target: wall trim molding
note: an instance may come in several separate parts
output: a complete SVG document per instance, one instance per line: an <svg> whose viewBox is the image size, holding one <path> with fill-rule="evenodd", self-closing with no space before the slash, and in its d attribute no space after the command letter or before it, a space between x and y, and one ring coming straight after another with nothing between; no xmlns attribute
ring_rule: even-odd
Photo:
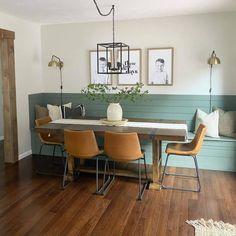
<svg viewBox="0 0 236 236"><path fill-rule="evenodd" d="M4 140L4 136L0 136L0 141Z"/></svg>
<svg viewBox="0 0 236 236"><path fill-rule="evenodd" d="M32 150L29 150L25 152L21 154L20 153L18 160L20 160L32 154Z"/></svg>

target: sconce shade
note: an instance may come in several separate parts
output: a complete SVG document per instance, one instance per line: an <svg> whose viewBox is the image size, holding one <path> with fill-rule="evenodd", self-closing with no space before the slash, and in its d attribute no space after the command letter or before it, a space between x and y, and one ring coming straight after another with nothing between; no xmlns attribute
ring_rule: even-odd
<svg viewBox="0 0 236 236"><path fill-rule="evenodd" d="M54 55L53 55L49 63L48 62L48 67L59 67L60 70L64 65L64 64L59 57L58 57Z"/></svg>
<svg viewBox="0 0 236 236"><path fill-rule="evenodd" d="M60 102L62 108L63 100L63 90L62 75L62 68L64 65L64 64L59 57L58 57L54 55L52 55L51 59L48 64L48 67L58 67L60 71L60 84L61 82L60 89L61 90L60 97Z"/></svg>
<svg viewBox="0 0 236 236"><path fill-rule="evenodd" d="M59 67L58 62L54 61L56 60L51 60L48 64L49 67Z"/></svg>
<svg viewBox="0 0 236 236"><path fill-rule="evenodd" d="M209 104L210 102L209 113L213 112L212 111L212 73L213 65L216 65L221 63L220 59L217 57L215 51L213 51L210 58L208 59L208 63L210 66L210 86L209 91L210 99Z"/></svg>
<svg viewBox="0 0 236 236"><path fill-rule="evenodd" d="M208 64L210 65L214 65L219 64L222 62L220 60L216 55L215 51L213 51L210 58L208 60Z"/></svg>

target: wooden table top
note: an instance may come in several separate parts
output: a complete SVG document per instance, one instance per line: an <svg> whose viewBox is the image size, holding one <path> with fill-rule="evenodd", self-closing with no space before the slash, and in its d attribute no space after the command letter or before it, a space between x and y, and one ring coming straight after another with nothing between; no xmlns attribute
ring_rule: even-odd
<svg viewBox="0 0 236 236"><path fill-rule="evenodd" d="M150 139L157 138L162 140L185 141L187 137L187 131L184 129L173 129L142 127L117 126L99 125L76 124L69 124L53 123L49 123L39 127L35 127L36 132L55 133L63 133L65 129L69 129L81 131L82 130L93 130L97 135L102 134L106 131L121 132L137 132L139 136L141 136ZM147 119L129 119L129 121L142 122L164 123L177 124L186 124L186 122L182 120L169 120ZM92 117L86 117L86 119L92 119L94 120L98 118Z"/></svg>

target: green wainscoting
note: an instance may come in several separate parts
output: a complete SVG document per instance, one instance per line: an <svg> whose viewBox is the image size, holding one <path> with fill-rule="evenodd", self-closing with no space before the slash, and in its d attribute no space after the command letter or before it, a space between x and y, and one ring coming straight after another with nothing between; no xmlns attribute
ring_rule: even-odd
<svg viewBox="0 0 236 236"><path fill-rule="evenodd" d="M125 101L121 103L123 109L124 117L131 118L145 118L168 119L186 120L190 132L194 129L194 121L196 109L199 108L206 112L209 110L209 96L203 95L146 95L144 98L140 99L134 103ZM236 140L225 138L219 140L206 138L201 152L199 156L199 167L203 169L221 170L232 171L236 171ZM38 154L40 142L33 129L34 125L35 115L34 108L35 104L39 104L45 107L47 103L54 104L58 104L60 100L59 93L41 93L29 95L30 126L31 134L32 150L33 154ZM63 96L64 103L72 102L74 106L81 103L85 104L86 110L86 115L91 116L106 116L106 112L107 104L99 101L92 102L87 100L83 94L65 93ZM214 105L226 110L236 110L236 96L212 96L213 107ZM170 161L170 165L184 167L192 167L193 165L191 158L181 157L173 157ZM150 142L142 142L142 146L146 149L148 162L151 163L151 147ZM163 146L163 157L165 157L164 151L166 144L164 141ZM46 147L44 154L48 154L50 150ZM190 140L194 136L190 133Z"/></svg>

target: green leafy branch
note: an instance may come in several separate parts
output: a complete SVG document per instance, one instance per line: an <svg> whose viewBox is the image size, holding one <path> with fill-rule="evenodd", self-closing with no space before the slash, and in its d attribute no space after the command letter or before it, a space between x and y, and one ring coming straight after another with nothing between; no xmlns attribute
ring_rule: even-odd
<svg viewBox="0 0 236 236"><path fill-rule="evenodd" d="M142 91L144 84L138 82L135 86L120 88L116 86L117 87L108 87L107 85L101 84L90 84L84 89L82 89L82 93L85 94L88 99L93 101L98 100L100 100L109 103L119 103L123 100L129 100L133 102L135 102L138 98L142 97L146 94L148 94L148 90Z"/></svg>

